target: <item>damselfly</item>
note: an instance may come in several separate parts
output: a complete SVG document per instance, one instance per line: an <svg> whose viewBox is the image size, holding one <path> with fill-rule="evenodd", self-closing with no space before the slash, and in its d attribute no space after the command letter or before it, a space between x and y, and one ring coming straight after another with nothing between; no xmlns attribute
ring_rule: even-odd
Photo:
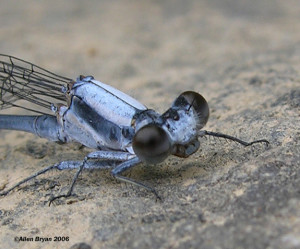
<svg viewBox="0 0 300 249"><path fill-rule="evenodd" d="M43 169L28 177L0 194L4 196L22 184L52 169L78 169L74 177L68 192L50 199L50 203L57 198L68 197L72 194L74 185L80 173L84 168L88 169L112 167L111 175L119 180L134 184L150 191L159 197L154 188L122 175L124 171L141 163L154 164L162 162L170 155L186 158L196 152L200 146L199 137L210 136L225 138L239 143L245 146L249 146L258 143L270 143L264 139L247 142L225 134L202 130L209 118L209 108L207 102L202 95L192 91L186 91L179 95L168 110L162 114L148 108L133 98L110 86L95 80L92 76L79 76L76 81L55 74L33 64L12 56L0 55L0 108L18 107L32 111L38 114L33 116L23 115L0 115L0 129L20 130L32 133L49 140L61 143L77 142L96 151L87 154L82 161L64 161ZM18 104L18 100L24 100L32 105L27 106Z"/></svg>

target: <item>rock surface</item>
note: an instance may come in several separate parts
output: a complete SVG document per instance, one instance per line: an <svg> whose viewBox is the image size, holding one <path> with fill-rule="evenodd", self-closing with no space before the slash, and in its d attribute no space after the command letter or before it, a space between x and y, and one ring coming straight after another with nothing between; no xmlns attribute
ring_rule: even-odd
<svg viewBox="0 0 300 249"><path fill-rule="evenodd" d="M80 74L90 75L135 97L149 107L163 112L180 93L186 90L198 91L208 100L211 113L206 129L230 134L246 140L265 138L270 141L270 146L256 145L248 149L234 143L211 138L201 139L201 149L188 159L171 158L159 165L136 167L128 173L131 177L155 186L163 201L159 202L148 192L112 179L108 170L87 172L82 174L75 187L76 197L61 200L48 208L48 198L67 189L75 172L51 172L39 177L7 196L0 198L0 248L81 248L287 248L300 248L300 40L300 2L296 0L278 1L259 0L149 1L18 1L12 0L1 4L0 15L0 52L16 56L35 63L59 74L75 78ZM82 159L88 150L77 147L53 144L29 134L18 132L0 131L0 189L11 186L18 181L42 168L62 160ZM52 241L14 241L20 237L33 238L50 238ZM55 237L68 238L68 241L54 241ZM16 113L18 110L8 110L2 113Z"/></svg>

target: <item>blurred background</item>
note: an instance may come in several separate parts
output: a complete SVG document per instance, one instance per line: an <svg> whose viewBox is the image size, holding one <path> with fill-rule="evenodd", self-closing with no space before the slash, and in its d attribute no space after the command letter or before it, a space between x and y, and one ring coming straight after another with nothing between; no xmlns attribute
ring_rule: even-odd
<svg viewBox="0 0 300 249"><path fill-rule="evenodd" d="M155 95L161 95L171 91L177 94L186 89L194 89L209 97L215 85L211 90L209 86L215 81L221 81L225 73L234 67L263 53L292 49L299 50L300 3L296 0L281 1L277 0L216 0L130 1L91 0L87 1L13 1L1 1L0 17L1 29L0 51L30 61L60 74L75 78L80 74L93 75L99 80L105 82L139 96L149 104L156 104L147 99L150 90L156 90ZM158 96L163 102L167 99ZM148 85L147 91L141 90Z"/></svg>

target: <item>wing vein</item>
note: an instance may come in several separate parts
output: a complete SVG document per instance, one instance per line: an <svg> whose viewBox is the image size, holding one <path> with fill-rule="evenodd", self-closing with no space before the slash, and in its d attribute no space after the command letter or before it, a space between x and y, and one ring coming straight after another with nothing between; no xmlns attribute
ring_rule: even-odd
<svg viewBox="0 0 300 249"><path fill-rule="evenodd" d="M50 113L52 104L59 103L57 102L66 104L66 97L63 90L72 79L58 75L24 60L8 55L0 54L0 110L12 107L16 107L32 111L38 113L46 114ZM20 99L26 101L26 105L17 103ZM27 106L28 102L31 104Z"/></svg>

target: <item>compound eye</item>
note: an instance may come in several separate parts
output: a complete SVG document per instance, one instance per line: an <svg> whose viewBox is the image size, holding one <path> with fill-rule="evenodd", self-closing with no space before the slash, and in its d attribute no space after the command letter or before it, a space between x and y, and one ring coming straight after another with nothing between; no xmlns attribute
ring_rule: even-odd
<svg viewBox="0 0 300 249"><path fill-rule="evenodd" d="M195 92L191 91L187 91L185 92L184 92L174 101L173 106L185 108L189 111L192 107L194 111L195 111L197 115L199 128L201 128L206 124L209 117L209 109L208 104L204 97L201 95Z"/></svg>
<svg viewBox="0 0 300 249"><path fill-rule="evenodd" d="M166 132L161 128L153 124L150 124L138 130L133 139L133 149L136 155L143 161L150 164L153 164L161 162L171 153L171 144L168 136Z"/></svg>

